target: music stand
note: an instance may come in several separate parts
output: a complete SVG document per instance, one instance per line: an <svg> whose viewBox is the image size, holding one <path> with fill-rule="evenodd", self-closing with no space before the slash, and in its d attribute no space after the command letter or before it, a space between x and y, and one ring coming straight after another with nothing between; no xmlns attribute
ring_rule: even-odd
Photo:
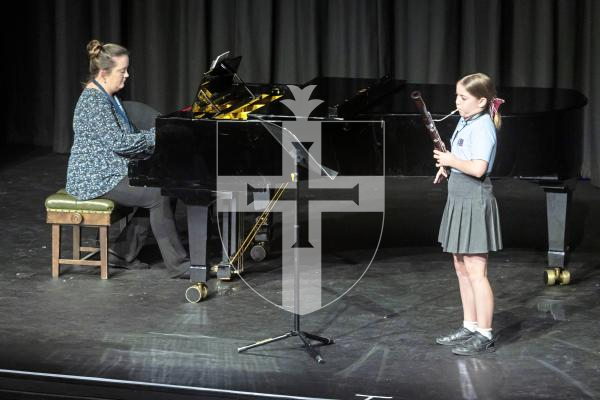
<svg viewBox="0 0 600 400"><path fill-rule="evenodd" d="M295 149L295 171L292 175L292 180L296 182L296 190L295 194L296 206L294 233L295 244L294 265L294 308L293 329L281 335L261 340L252 344L238 348L238 354L250 349L293 337L299 337L306 351L314 358L317 363L321 364L325 362L321 355L315 350L309 340L317 341L326 345L334 343L334 339L321 336L301 330L300 325L299 273L297 248L300 246L300 237L301 239L299 218L300 212L300 190L304 177L299 175L299 166L302 165L307 173L310 164L308 160L310 157L315 161L320 171L324 172L330 179L334 179L338 173L323 166L312 157L306 148L292 132L272 122L256 117L271 134L291 156L290 150L285 148L282 138L283 132L289 135L297 141L291 143ZM277 128L281 134L273 130L273 126Z"/></svg>

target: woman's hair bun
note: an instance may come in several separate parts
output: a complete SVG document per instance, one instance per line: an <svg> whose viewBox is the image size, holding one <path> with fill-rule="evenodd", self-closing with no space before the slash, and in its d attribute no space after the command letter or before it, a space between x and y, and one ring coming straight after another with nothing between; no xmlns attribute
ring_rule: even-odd
<svg viewBox="0 0 600 400"><path fill-rule="evenodd" d="M87 49L89 58L92 59L98 57L100 53L103 49L103 43L95 39L92 39L87 45Z"/></svg>

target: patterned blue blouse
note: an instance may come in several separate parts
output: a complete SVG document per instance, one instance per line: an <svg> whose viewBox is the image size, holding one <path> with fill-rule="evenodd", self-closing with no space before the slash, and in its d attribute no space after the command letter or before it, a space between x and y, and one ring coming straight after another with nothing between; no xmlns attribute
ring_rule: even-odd
<svg viewBox="0 0 600 400"><path fill-rule="evenodd" d="M100 197L115 187L127 174L127 166L129 158L138 154L152 152L155 141L155 133L154 128L134 133L130 132L126 122L121 115L115 111L111 103L99 89L85 88L81 94L76 106L73 119L74 141L68 163L66 191L81 201Z"/></svg>

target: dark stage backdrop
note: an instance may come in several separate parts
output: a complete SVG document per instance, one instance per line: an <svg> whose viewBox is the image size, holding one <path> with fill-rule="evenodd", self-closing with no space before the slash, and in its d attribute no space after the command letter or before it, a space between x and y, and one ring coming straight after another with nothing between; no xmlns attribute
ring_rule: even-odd
<svg viewBox="0 0 600 400"><path fill-rule="evenodd" d="M412 1L364 0L123 0L18 1L15 11L5 15L13 24L4 24L4 65L9 71L3 77L9 100L3 120L2 142L51 146L55 152L68 152L72 141L72 112L87 72L85 45L91 38L123 44L131 51L131 77L122 97L147 103L164 112L175 110L189 104L195 92L202 72L206 70L211 58L227 49L243 57L240 75L249 82L302 83L316 76L377 77L389 72L396 77L419 83L452 83L466 73L481 71L491 75L499 85L574 88L586 95L590 101L585 113L583 176L591 176L596 185L600 185L600 46L600 0L418 0Z"/></svg>

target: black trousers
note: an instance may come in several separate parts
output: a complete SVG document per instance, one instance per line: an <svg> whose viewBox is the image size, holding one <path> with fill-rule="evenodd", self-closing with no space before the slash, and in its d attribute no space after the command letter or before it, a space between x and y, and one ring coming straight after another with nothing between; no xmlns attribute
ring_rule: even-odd
<svg viewBox="0 0 600 400"><path fill-rule="evenodd" d="M134 213L132 217L127 219L127 223L118 236L111 240L110 249L129 263L137 257L142 248L151 228L160 250L165 265L171 276L176 276L188 271L190 264L189 256L181 242L175 224L173 209L169 198L161 195L160 188L144 187L134 187L129 185L129 181L127 177L121 180L117 186L103 196L124 206L148 209L149 213L149 218Z"/></svg>

